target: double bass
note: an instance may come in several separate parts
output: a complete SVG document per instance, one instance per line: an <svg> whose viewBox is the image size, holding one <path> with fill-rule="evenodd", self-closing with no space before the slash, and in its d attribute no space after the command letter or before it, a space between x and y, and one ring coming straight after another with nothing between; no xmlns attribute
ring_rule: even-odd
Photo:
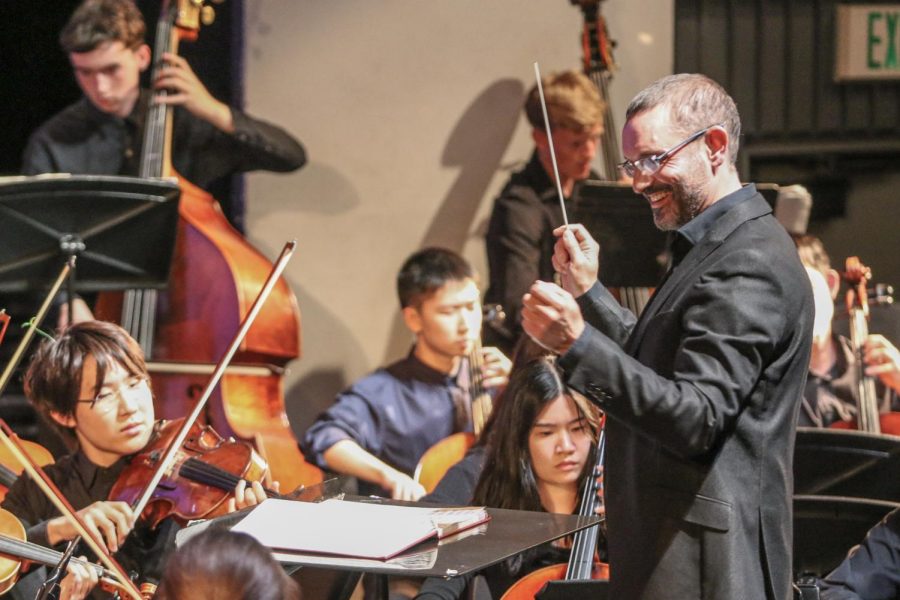
<svg viewBox="0 0 900 600"><path fill-rule="evenodd" d="M832 424L831 428L842 429L854 429L868 433L900 435L900 413L896 412L880 413L880 404L876 389L875 377L865 374L864 345L869 333L868 326L870 303L891 303L890 291L876 288L875 293L870 296L868 283L872 276L871 270L862 263L858 257L852 256L846 259L844 277L849 286L845 299L849 322L851 349L855 357L854 378L856 384L857 418L848 422L838 421Z"/></svg>
<svg viewBox="0 0 900 600"><path fill-rule="evenodd" d="M612 52L614 45L609 36L606 21L600 10L601 0L569 0L580 8L583 16L582 44L583 70L595 85L604 103L603 121L604 125L600 141L605 178L609 182L621 181L619 166L623 161L609 94L609 88L615 66ZM609 289L620 303L638 316L649 301L654 288L644 287L618 287Z"/></svg>
<svg viewBox="0 0 900 600"><path fill-rule="evenodd" d="M169 106L153 102L147 112L139 172L140 178L178 177L181 194L175 251L167 291L130 290L122 294L101 294L94 312L98 318L119 322L142 345L153 379L157 417L173 419L189 413L213 368L212 359L222 354L272 265L228 223L218 203L211 195L176 174L171 164L171 111ZM303 460L285 413L282 377L286 363L300 356L300 317L296 299L285 281L281 278L246 338L208 407L205 418L220 434L250 441L269 464L271 477L287 489L323 481L322 471ZM202 17L209 18L211 7L198 0L164 0L156 30L154 82L165 52L177 53L179 41L196 39Z"/></svg>
<svg viewBox="0 0 900 600"><path fill-rule="evenodd" d="M481 338L477 337L471 351L467 356L468 379L470 383L470 409L473 431L454 433L431 446L421 457L414 472L413 479L424 487L427 493L431 493L446 473L453 465L462 460L468 451L480 437L493 409L493 397L483 384L483 359ZM506 318L501 305L484 306L484 323L490 326L497 326Z"/></svg>

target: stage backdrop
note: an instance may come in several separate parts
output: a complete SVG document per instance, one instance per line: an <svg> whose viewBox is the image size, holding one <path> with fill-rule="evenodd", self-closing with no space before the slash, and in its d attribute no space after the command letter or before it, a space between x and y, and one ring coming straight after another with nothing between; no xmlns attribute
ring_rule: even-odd
<svg viewBox="0 0 900 600"><path fill-rule="evenodd" d="M311 161L302 171L286 176L254 174L247 178L246 225L250 240L273 257L286 239L296 238L300 246L287 274L302 309L303 358L293 363L287 385L288 412L298 436L343 387L372 369L405 355L411 340L400 320L394 285L395 273L406 256L426 245L442 245L461 252L485 275L484 229L494 197L512 169L529 157L530 133L520 109L525 92L534 82L532 63L538 60L544 72L580 67L582 16L567 0L450 0L316 1L255 0L245 3L245 74L247 110L290 128L306 145ZM626 103L638 89L672 70L672 4L670 0L601 1L620 65L612 84L613 107L619 128Z"/></svg>

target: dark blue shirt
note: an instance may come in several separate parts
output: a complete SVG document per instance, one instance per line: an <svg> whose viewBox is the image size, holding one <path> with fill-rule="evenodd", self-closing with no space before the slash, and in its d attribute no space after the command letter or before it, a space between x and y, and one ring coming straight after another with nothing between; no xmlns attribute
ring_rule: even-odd
<svg viewBox="0 0 900 600"><path fill-rule="evenodd" d="M454 432L455 412L453 394L461 394L468 399L466 365L464 361L458 376L454 377L433 369L423 363L411 352L408 357L385 368L379 369L355 383L347 390L339 394L334 404L317 418L304 436L301 446L307 459L323 468L328 468L322 454L339 441L346 439L353 440L363 449L389 465L411 476L420 458L428 448ZM359 481L360 494L389 495L387 491L373 484Z"/></svg>

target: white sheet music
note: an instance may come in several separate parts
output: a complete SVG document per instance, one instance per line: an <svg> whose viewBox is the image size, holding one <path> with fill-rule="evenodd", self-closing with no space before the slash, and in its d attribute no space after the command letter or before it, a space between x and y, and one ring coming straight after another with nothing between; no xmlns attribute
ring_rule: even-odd
<svg viewBox="0 0 900 600"><path fill-rule="evenodd" d="M377 559L386 559L394 556L422 541L438 535L433 518L438 514L446 521L446 513L441 509L389 505L380 503L354 502L332 499L319 503L312 503L275 499L269 499L256 508L232 530L250 534L264 545L277 551L314 553ZM469 515L459 512L460 519Z"/></svg>

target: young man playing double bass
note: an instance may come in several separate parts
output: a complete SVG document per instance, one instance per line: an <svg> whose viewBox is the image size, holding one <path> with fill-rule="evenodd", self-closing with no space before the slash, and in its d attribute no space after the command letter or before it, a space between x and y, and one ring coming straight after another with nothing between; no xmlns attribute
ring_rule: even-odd
<svg viewBox="0 0 900 600"><path fill-rule="evenodd" d="M470 375L467 357L480 336L482 317L480 294L474 272L465 260L454 252L439 248L428 248L415 253L406 260L397 277L397 289L405 323L415 337L414 347L406 358L367 376L339 395L333 406L321 414L306 433L301 444L307 459L320 467L355 476L360 482L359 493L384 495L397 499L418 500L425 490L411 477L420 458L431 446L453 433L472 429L468 412ZM510 368L510 361L496 348L483 348L483 386L489 390L505 385Z"/></svg>
<svg viewBox="0 0 900 600"><path fill-rule="evenodd" d="M215 183L232 174L256 170L287 172L300 168L306 161L305 151L297 140L281 128L257 119L214 98L182 57L167 53L157 59L166 62L151 90L143 90L140 85L141 74L151 66L151 50L144 40L146 21L132 0L85 0L74 12L60 34L60 43L69 58L77 82L84 96L43 123L30 137L23 155L22 174L65 173L80 175L137 175L139 170L145 118L151 102L173 105L172 163L175 170L188 181L208 191ZM90 308L78 298L74 306L74 321L93 318ZM62 304L59 324L67 323L67 306Z"/></svg>
<svg viewBox="0 0 900 600"><path fill-rule="evenodd" d="M213 97L183 58L168 53L156 59L165 61L166 66L152 85L154 91L168 90L168 95L156 95L140 87L140 75L151 65L151 50L144 41L145 27L144 19L132 0L85 0L74 12L60 34L60 44L67 54L84 97L55 115L32 134L25 151L23 161L23 174L55 172L104 175L135 175L138 164L145 113L151 101L175 106L172 161L175 170L193 184L206 189L217 179L234 173L260 169L283 172L295 170L307 161L301 145L283 129L253 118Z"/></svg>
<svg viewBox="0 0 900 600"><path fill-rule="evenodd" d="M111 489L128 463L128 457L142 450L151 438L155 424L152 392L143 356L136 342L120 326L100 321L86 321L70 327L56 339L44 342L32 360L26 376L26 389L30 400L42 415L57 425L77 450L44 469L46 473L76 510L87 526L115 556L126 571L140 574L140 580L155 584L161 570L165 550L173 546L176 526L172 519L165 519L154 532L139 525L135 532L136 517L127 503L108 500ZM60 546L77 536L75 530L29 477L22 475L10 489L2 505L23 522L30 542L50 547ZM70 562L69 573L61 583L61 600L78 600L90 594L95 598L109 598L96 587L97 579L94 572ZM230 510L256 504L267 497L258 482L249 487L242 480L228 501ZM23 578L13 590L14 597L34 598L32 588L42 582L40 569L35 575Z"/></svg>

